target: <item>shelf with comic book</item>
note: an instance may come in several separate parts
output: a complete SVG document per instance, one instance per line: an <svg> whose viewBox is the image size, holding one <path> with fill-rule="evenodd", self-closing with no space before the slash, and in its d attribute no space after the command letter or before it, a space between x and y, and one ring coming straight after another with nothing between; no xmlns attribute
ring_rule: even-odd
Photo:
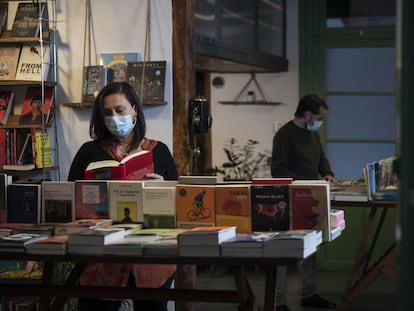
<svg viewBox="0 0 414 311"><path fill-rule="evenodd" d="M13 176L13 180L25 181L32 180L59 179L56 126L55 118L57 103L56 93L58 88L56 61L56 0L24 1L13 1L0 0L0 21L2 21L2 14L6 15L6 20L13 21L8 30L7 23L3 24L2 31L0 35L0 171Z"/></svg>

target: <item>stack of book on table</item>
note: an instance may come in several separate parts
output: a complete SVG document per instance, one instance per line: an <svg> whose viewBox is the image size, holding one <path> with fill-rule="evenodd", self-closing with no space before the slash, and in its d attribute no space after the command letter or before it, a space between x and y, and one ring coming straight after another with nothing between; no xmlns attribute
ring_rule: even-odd
<svg viewBox="0 0 414 311"><path fill-rule="evenodd" d="M224 257L236 257L259 258L263 258L263 248L264 242L274 238L279 235L279 232L253 232L251 233L242 233L238 234L233 238L226 241L221 244L221 255Z"/></svg>
<svg viewBox="0 0 414 311"><path fill-rule="evenodd" d="M279 258L283 257L298 258L306 258L317 251L318 247L322 242L322 230L291 230L289 231L281 231L279 235L278 235L272 239L265 241L263 245L263 257L268 258Z"/></svg>
<svg viewBox="0 0 414 311"><path fill-rule="evenodd" d="M89 229L93 229L101 227L103 228L112 225L113 221L112 219L81 219L72 222L55 224L54 229L54 235L68 235L81 232Z"/></svg>
<svg viewBox="0 0 414 311"><path fill-rule="evenodd" d="M66 254L67 250L68 236L66 235L60 235L58 236L51 236L47 238L31 242L26 245L26 253L31 254L43 254L62 255Z"/></svg>
<svg viewBox="0 0 414 311"><path fill-rule="evenodd" d="M27 244L36 241L36 240L45 239L49 236L45 235L35 234L26 233L16 233L18 234L14 234L7 236L0 237L0 252L4 253L5 252L21 253L25 253L26 247Z"/></svg>
<svg viewBox="0 0 414 311"><path fill-rule="evenodd" d="M335 209L331 209L330 214L331 237L331 240L334 240L339 237L346 226L344 212L343 210Z"/></svg>
<svg viewBox="0 0 414 311"><path fill-rule="evenodd" d="M221 256L220 247L222 243L236 236L236 226L217 226L213 227L197 227L185 232L178 234L177 238L178 244L178 255L183 256L215 257Z"/></svg>
<svg viewBox="0 0 414 311"><path fill-rule="evenodd" d="M176 229L171 229L161 234L160 235L160 239L149 242L143 245L144 255L153 256L161 256L178 255L178 242L177 240L178 234L188 231L190 229L178 228L174 228Z"/></svg>
<svg viewBox="0 0 414 311"><path fill-rule="evenodd" d="M125 234L125 229L119 228L99 228L94 229L90 229L80 232L69 235L67 247L67 252L71 254L81 254L98 255L102 255L104 250L104 245L123 238Z"/></svg>

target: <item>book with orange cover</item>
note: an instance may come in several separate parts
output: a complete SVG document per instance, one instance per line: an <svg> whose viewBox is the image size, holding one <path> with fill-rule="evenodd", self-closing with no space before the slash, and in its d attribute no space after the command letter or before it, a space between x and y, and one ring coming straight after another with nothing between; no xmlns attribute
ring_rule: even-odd
<svg viewBox="0 0 414 311"><path fill-rule="evenodd" d="M152 155L152 151L143 150L129 155L120 161L112 160L104 160L90 163L85 171L84 175L85 179L94 180L140 180L144 179L145 175L154 172L154 165Z"/></svg>
<svg viewBox="0 0 414 311"><path fill-rule="evenodd" d="M177 184L176 189L176 224L177 228L192 228L200 226L215 226L215 185L197 185Z"/></svg>
<svg viewBox="0 0 414 311"><path fill-rule="evenodd" d="M97 180L76 180L75 183L75 220L86 219L109 219L108 192L107 181Z"/></svg>
<svg viewBox="0 0 414 311"><path fill-rule="evenodd" d="M229 185L216 185L216 226L236 226L237 233L248 233L252 231L251 226L251 216L250 193L250 185L246 184L233 184Z"/></svg>

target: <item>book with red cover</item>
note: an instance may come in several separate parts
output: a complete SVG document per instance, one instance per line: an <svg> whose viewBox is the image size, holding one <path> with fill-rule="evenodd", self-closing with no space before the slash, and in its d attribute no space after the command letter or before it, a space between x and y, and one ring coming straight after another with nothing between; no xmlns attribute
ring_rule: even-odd
<svg viewBox="0 0 414 311"><path fill-rule="evenodd" d="M45 86L44 91L44 104L40 108L40 112L37 116L33 116L32 111L32 101L38 100L42 101L42 88L37 86L32 86L27 88L24 99L19 122L21 124L42 124L42 116L45 124L50 124L53 118L53 114L51 111L51 105L53 104L54 92L54 87L49 86Z"/></svg>
<svg viewBox="0 0 414 311"><path fill-rule="evenodd" d="M75 183L75 220L86 219L108 219L109 217L108 196L107 181L99 180L76 180Z"/></svg>
<svg viewBox="0 0 414 311"><path fill-rule="evenodd" d="M14 96L14 92L10 91L0 91L0 124L4 125L7 124L8 119L12 108Z"/></svg>
<svg viewBox="0 0 414 311"><path fill-rule="evenodd" d="M303 229L320 230L322 231L323 239L325 241L331 241L330 230L330 203L329 182L322 182L314 183L311 181L303 182L297 183L295 182L289 185L290 203L290 229L293 230Z"/></svg>
<svg viewBox="0 0 414 311"><path fill-rule="evenodd" d="M85 171L84 175L85 179L94 180L140 180L144 179L145 175L154 172L154 165L151 151L144 150L136 153L131 154L120 161L112 160L104 160L90 163Z"/></svg>

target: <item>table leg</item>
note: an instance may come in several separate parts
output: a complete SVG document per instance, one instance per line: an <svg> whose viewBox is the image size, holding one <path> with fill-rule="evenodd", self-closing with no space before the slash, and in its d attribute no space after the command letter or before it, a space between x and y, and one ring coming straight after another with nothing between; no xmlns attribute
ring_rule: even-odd
<svg viewBox="0 0 414 311"><path fill-rule="evenodd" d="M270 310L268 311L276 310L276 306L277 288L276 284L277 278L277 269L276 265L271 267L266 267L266 273L265 295L264 306L264 310Z"/></svg>
<svg viewBox="0 0 414 311"><path fill-rule="evenodd" d="M242 266L232 266L230 268L233 274L235 282L236 289L238 293L240 298L240 302L239 311L258 311L259 307L257 304L256 299L250 286L243 268Z"/></svg>

